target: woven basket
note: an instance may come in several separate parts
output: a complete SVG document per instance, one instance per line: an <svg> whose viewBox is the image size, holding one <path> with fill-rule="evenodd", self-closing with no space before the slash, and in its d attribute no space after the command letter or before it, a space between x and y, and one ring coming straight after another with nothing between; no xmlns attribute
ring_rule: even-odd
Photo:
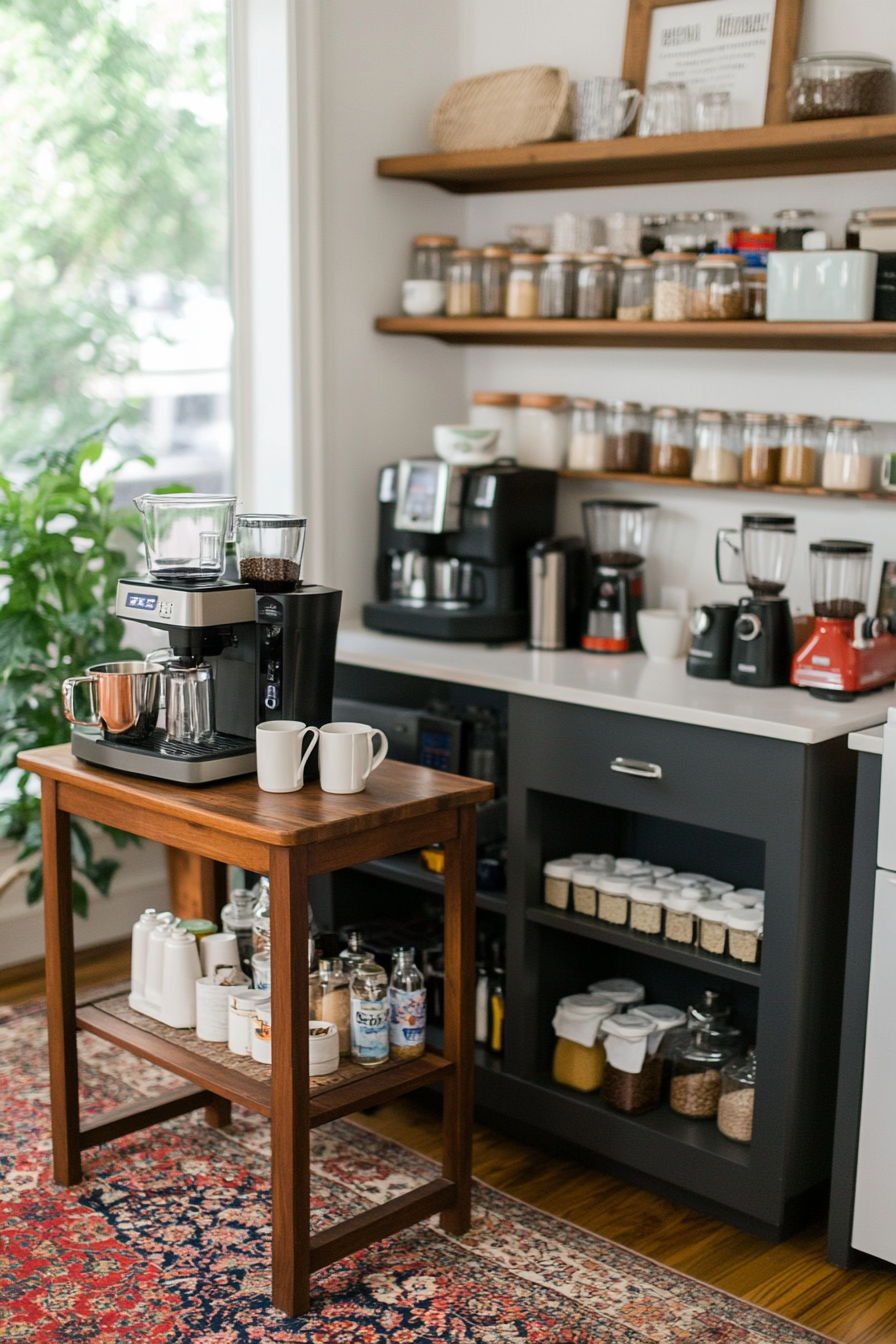
<svg viewBox="0 0 896 1344"><path fill-rule="evenodd" d="M571 137L573 89L565 69L539 65L482 75L452 84L435 107L431 123L431 139L436 148L445 152L508 147Z"/></svg>

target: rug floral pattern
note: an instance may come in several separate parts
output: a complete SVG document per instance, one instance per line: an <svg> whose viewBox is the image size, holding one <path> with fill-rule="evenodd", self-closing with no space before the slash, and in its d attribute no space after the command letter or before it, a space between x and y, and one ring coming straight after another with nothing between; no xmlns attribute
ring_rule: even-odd
<svg viewBox="0 0 896 1344"><path fill-rule="evenodd" d="M237 1107L229 1130L212 1131L194 1114L86 1153L84 1183L67 1191L54 1185L50 1174L49 1098L44 1017L38 1006L0 1012L0 1341L33 1344L166 1344L189 1339L197 1344L462 1344L817 1344L823 1337L476 1184L472 1231L458 1240L442 1233L435 1218L315 1274L310 1315L291 1320L274 1309L269 1299L270 1251L269 1127L266 1121ZM312 1135L312 1227L317 1230L433 1178L429 1160L341 1120ZM79 1036L83 1114L97 1113L140 1095L152 1096L172 1085L172 1077L94 1037Z"/></svg>

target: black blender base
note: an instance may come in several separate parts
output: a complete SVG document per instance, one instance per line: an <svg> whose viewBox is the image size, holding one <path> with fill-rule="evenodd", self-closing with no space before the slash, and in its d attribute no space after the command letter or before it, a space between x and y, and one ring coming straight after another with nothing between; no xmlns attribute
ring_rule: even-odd
<svg viewBox="0 0 896 1344"><path fill-rule="evenodd" d="M72 752L76 758L92 764L142 777L189 785L199 785L256 773L256 743L245 738L218 734L215 748L169 743L163 730L158 730L144 743L128 743L106 740L99 730L76 728L72 730Z"/></svg>
<svg viewBox="0 0 896 1344"><path fill-rule="evenodd" d="M876 685L860 691L849 691L812 687L807 688L811 696L823 700L840 703L849 703L864 695L869 695L886 688L892 688L896 683L892 681Z"/></svg>
<svg viewBox="0 0 896 1344"><path fill-rule="evenodd" d="M495 612L483 612L474 608L452 609L433 603L417 606L388 602L366 603L362 610L362 620L366 627L385 632L421 638L465 642L503 643L525 639L528 633L528 612L524 610Z"/></svg>

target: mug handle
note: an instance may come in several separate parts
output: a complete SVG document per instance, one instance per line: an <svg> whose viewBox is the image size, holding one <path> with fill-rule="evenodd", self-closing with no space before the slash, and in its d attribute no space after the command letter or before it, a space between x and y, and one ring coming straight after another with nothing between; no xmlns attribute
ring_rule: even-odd
<svg viewBox="0 0 896 1344"><path fill-rule="evenodd" d="M386 735L382 730L374 729L368 735L368 752L371 759L367 769L362 777L365 781L373 771L380 765L387 755L389 743ZM374 755L372 745L373 737L378 734L382 739L382 743Z"/></svg>
<svg viewBox="0 0 896 1344"><path fill-rule="evenodd" d="M64 715L69 722L76 726L100 727L94 688L97 684L97 677L90 675L67 678L62 685L62 694ZM79 684L88 684L92 688L90 693L91 711L96 717L89 720L79 720L74 716L73 703L74 687Z"/></svg>
<svg viewBox="0 0 896 1344"><path fill-rule="evenodd" d="M746 581L743 565L740 528L724 528L718 530L716 537L716 548L715 557L717 578L720 583L730 585L743 585ZM734 574L734 577L723 577L723 570ZM728 564L723 562L724 553L727 552Z"/></svg>
<svg viewBox="0 0 896 1344"><path fill-rule="evenodd" d="M634 88L630 88L619 92L619 105L622 112L622 119L617 132L618 137L624 135L632 123L643 101L643 96L640 91ZM628 106L624 107L627 102Z"/></svg>
<svg viewBox="0 0 896 1344"><path fill-rule="evenodd" d="M302 755L297 768L296 775L296 781L300 786L303 782L305 764L320 737L320 732L318 728L309 725L304 728L299 736L300 744L304 743L305 736L308 732L312 734L312 739L309 745Z"/></svg>

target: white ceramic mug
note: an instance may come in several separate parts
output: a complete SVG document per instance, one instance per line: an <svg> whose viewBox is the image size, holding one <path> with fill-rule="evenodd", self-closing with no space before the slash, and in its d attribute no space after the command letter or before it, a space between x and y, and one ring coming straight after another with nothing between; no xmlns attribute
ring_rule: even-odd
<svg viewBox="0 0 896 1344"><path fill-rule="evenodd" d="M305 764L319 737L319 730L298 721L283 720L259 724L256 728L256 751L258 784L263 791L279 793L297 791L303 787ZM311 742L303 752L304 742L306 734L311 734Z"/></svg>
<svg viewBox="0 0 896 1344"><path fill-rule="evenodd" d="M223 1043L228 1041L229 1032L228 1011L229 998L235 987L215 984L212 975L197 979L195 987L196 997L196 1034L198 1039L207 1041Z"/></svg>
<svg viewBox="0 0 896 1344"><path fill-rule="evenodd" d="M256 1063L271 1064L271 1005L268 1001L263 1003L256 1003L251 1042L251 1056Z"/></svg>
<svg viewBox="0 0 896 1344"><path fill-rule="evenodd" d="M402 282L402 309L405 314L412 316L434 316L444 312L446 297L446 282L437 280L412 279Z"/></svg>
<svg viewBox="0 0 896 1344"><path fill-rule="evenodd" d="M684 652L684 643L687 626L687 614L673 609L641 609L637 614L638 631L643 648L649 659L659 661L671 661L682 656Z"/></svg>
<svg viewBox="0 0 896 1344"><path fill-rule="evenodd" d="M230 966L240 970L240 962L236 934L228 932L206 935L198 944L203 977L214 977L217 966Z"/></svg>
<svg viewBox="0 0 896 1344"><path fill-rule="evenodd" d="M369 776L385 759L388 749L388 739L382 731L361 723L339 722L324 725L320 731L320 781L322 790L330 793L349 794L364 791ZM373 737L379 735L382 743L374 755Z"/></svg>
<svg viewBox="0 0 896 1344"><path fill-rule="evenodd" d="M231 1052L241 1056L251 1056L254 1017L257 1004L270 1001L270 992L248 988L231 989L228 998L228 1047Z"/></svg>

